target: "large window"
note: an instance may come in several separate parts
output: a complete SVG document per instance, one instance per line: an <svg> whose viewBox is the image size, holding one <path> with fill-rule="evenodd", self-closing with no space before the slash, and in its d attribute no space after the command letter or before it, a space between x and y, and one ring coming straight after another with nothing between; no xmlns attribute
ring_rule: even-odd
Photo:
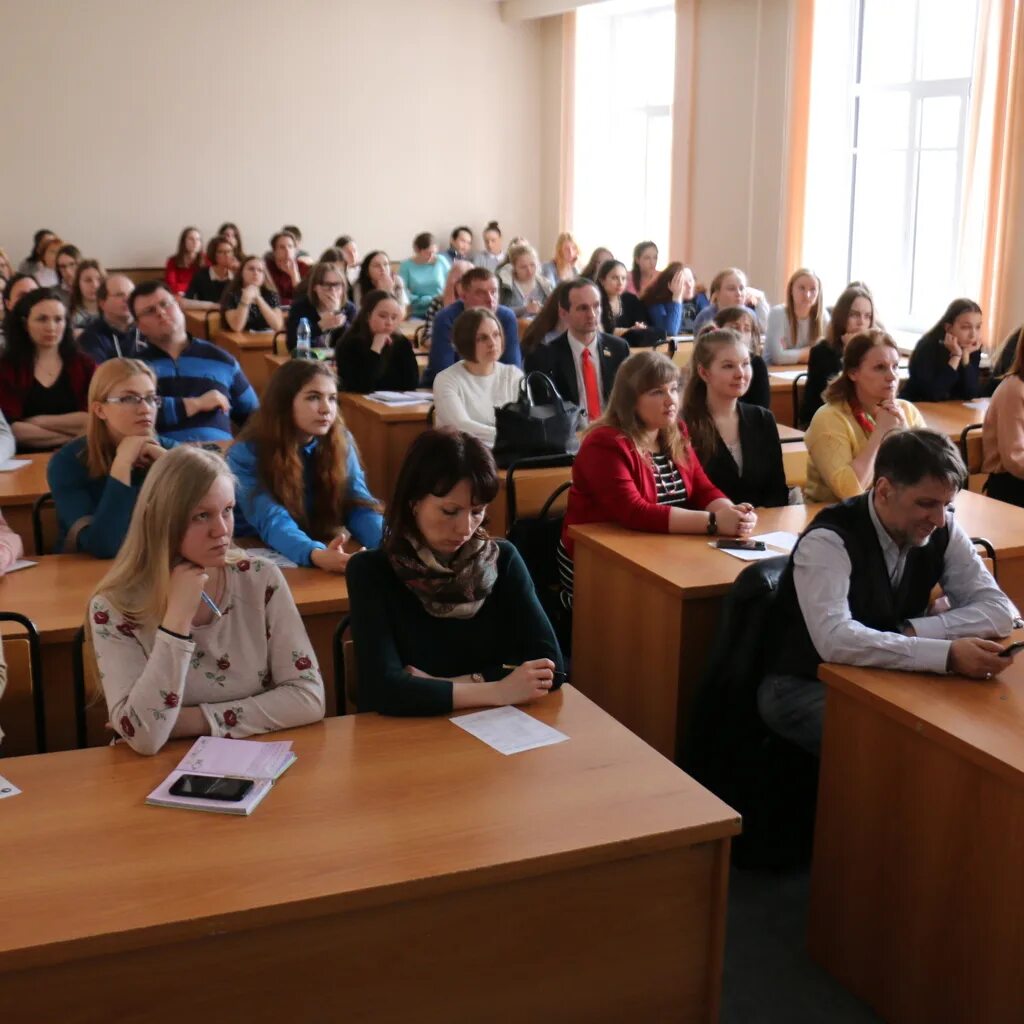
<svg viewBox="0 0 1024 1024"><path fill-rule="evenodd" d="M931 324L957 292L964 154L973 66L978 0L842 0L816 6L805 248L808 260L821 268L831 300L848 280L865 280L873 290L881 318L894 329L918 330Z"/></svg>
<svg viewBox="0 0 1024 1024"><path fill-rule="evenodd" d="M653 239L664 253L668 244L674 75L675 19L673 3L662 0L615 0L581 7L576 16L574 163L572 226L586 257L599 244L609 248L628 265L633 246L643 238Z"/></svg>

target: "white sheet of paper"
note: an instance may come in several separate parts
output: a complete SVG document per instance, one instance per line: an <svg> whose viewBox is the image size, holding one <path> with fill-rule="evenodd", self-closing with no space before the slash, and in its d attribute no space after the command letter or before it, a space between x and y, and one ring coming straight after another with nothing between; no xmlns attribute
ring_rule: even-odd
<svg viewBox="0 0 1024 1024"><path fill-rule="evenodd" d="M770 376L780 379L794 381L798 376L807 374L806 369L800 369L798 370L773 370L770 372Z"/></svg>
<svg viewBox="0 0 1024 1024"><path fill-rule="evenodd" d="M0 471L11 471L16 470L31 464L31 460L10 459L0 464Z"/></svg>
<svg viewBox="0 0 1024 1024"><path fill-rule="evenodd" d="M198 738L177 767L177 771L198 773L206 775L242 777L256 779L275 779L294 759L291 741L274 741L270 742L228 739L219 737L204 736Z"/></svg>
<svg viewBox="0 0 1024 1024"><path fill-rule="evenodd" d="M296 568L297 564L282 554L270 548L264 547L255 547L245 549L250 556L261 558L283 569L288 568Z"/></svg>
<svg viewBox="0 0 1024 1024"><path fill-rule="evenodd" d="M500 707L449 719L451 722L503 754L508 755L561 742L567 740L568 736L534 719L517 708L509 706Z"/></svg>
<svg viewBox="0 0 1024 1024"><path fill-rule="evenodd" d="M8 567L6 571L7 574L23 569L35 566L39 563L35 561L23 559L17 560Z"/></svg>
<svg viewBox="0 0 1024 1024"><path fill-rule="evenodd" d="M709 547L715 548L723 553L744 561L753 561L762 560L779 556L781 552L769 548L763 551L742 550L717 548L716 542L709 542Z"/></svg>
<svg viewBox="0 0 1024 1024"><path fill-rule="evenodd" d="M21 790L3 776L0 776L0 799L4 799L21 794Z"/></svg>
<svg viewBox="0 0 1024 1024"><path fill-rule="evenodd" d="M411 391L407 392L393 391L377 391L366 395L369 399L386 404L415 404L432 402L432 393L422 392Z"/></svg>
<svg viewBox="0 0 1024 1024"><path fill-rule="evenodd" d="M988 409L989 403L989 398L980 398L971 401L967 401L962 403L965 407L977 410L984 411Z"/></svg>
<svg viewBox="0 0 1024 1024"><path fill-rule="evenodd" d="M792 551L798 539L798 535L785 531L775 531L751 537L751 539L758 540L766 544L767 546L775 548L787 553Z"/></svg>

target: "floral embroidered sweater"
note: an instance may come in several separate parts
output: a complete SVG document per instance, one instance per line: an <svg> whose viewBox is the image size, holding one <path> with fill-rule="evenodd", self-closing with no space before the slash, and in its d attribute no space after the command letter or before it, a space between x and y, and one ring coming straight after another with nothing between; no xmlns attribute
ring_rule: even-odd
<svg viewBox="0 0 1024 1024"><path fill-rule="evenodd" d="M228 566L221 618L205 626L193 626L193 640L184 640L165 631L133 623L100 594L90 603L90 620L99 673L111 724L138 753L155 754L168 741L180 707L199 706L214 736L240 738L308 724L324 718L324 686L316 658L287 583L277 566L254 557Z"/></svg>

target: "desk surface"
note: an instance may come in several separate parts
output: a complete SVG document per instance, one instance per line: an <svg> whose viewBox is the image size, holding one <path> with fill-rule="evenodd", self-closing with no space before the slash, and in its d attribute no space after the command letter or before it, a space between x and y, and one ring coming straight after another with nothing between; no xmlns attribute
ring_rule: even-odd
<svg viewBox="0 0 1024 1024"><path fill-rule="evenodd" d="M275 331L252 332L220 331L217 336L217 344L222 345L227 341L242 350L268 350L272 348Z"/></svg>
<svg viewBox="0 0 1024 1024"><path fill-rule="evenodd" d="M391 405L370 399L365 395L348 392L341 392L342 406L356 408L361 412L383 423L426 421L432 407L432 396L421 403ZM430 392L424 391L426 397Z"/></svg>
<svg viewBox="0 0 1024 1024"><path fill-rule="evenodd" d="M948 436L954 441L958 441L962 432L966 427L982 423L987 407L987 400L982 408L972 407L956 400L944 402L924 402L914 403L929 427Z"/></svg>
<svg viewBox="0 0 1024 1024"><path fill-rule="evenodd" d="M9 506L32 504L38 497L50 490L46 477L46 470L53 452L15 455L17 460L29 460L32 464L15 470L0 472L0 510Z"/></svg>
<svg viewBox="0 0 1024 1024"><path fill-rule="evenodd" d="M273 737L293 739L299 759L249 820L147 807L142 801L189 747L183 740L152 758L139 757L123 745L4 760L4 774L24 792L5 803L0 855L6 868L0 875L0 971L208 936L402 901L490 882L501 882L682 847L735 835L740 829L736 813L569 687L528 709L531 715L569 734L569 741L506 758L442 718L391 719L370 714L336 719ZM221 885L196 884L213 851L226 868ZM76 851L70 871L67 850Z"/></svg>

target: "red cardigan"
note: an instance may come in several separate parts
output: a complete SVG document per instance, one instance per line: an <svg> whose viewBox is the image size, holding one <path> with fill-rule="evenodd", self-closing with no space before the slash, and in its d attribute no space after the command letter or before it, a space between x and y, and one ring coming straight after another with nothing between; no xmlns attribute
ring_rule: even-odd
<svg viewBox="0 0 1024 1024"><path fill-rule="evenodd" d="M9 423L23 419L24 404L34 380L34 366L30 360L18 367L7 359L0 359L0 408ZM88 390L96 365L91 357L81 352L74 352L64 363L76 401L76 408L64 410L68 412L87 411L88 405L87 400Z"/></svg>
<svg viewBox="0 0 1024 1024"><path fill-rule="evenodd" d="M175 295L184 295L188 289L198 268L193 265L184 268L177 266L176 257L172 256L167 259L165 266L165 282Z"/></svg>
<svg viewBox="0 0 1024 1024"><path fill-rule="evenodd" d="M633 530L668 533L670 507L656 504L656 488L653 470L631 439L615 427L599 427L586 434L574 463L562 538L564 545L571 558L574 544L569 536L569 526L594 522L612 522ZM687 492L686 507L703 511L709 504L726 496L710 482L692 448L687 448L685 461L676 463Z"/></svg>

